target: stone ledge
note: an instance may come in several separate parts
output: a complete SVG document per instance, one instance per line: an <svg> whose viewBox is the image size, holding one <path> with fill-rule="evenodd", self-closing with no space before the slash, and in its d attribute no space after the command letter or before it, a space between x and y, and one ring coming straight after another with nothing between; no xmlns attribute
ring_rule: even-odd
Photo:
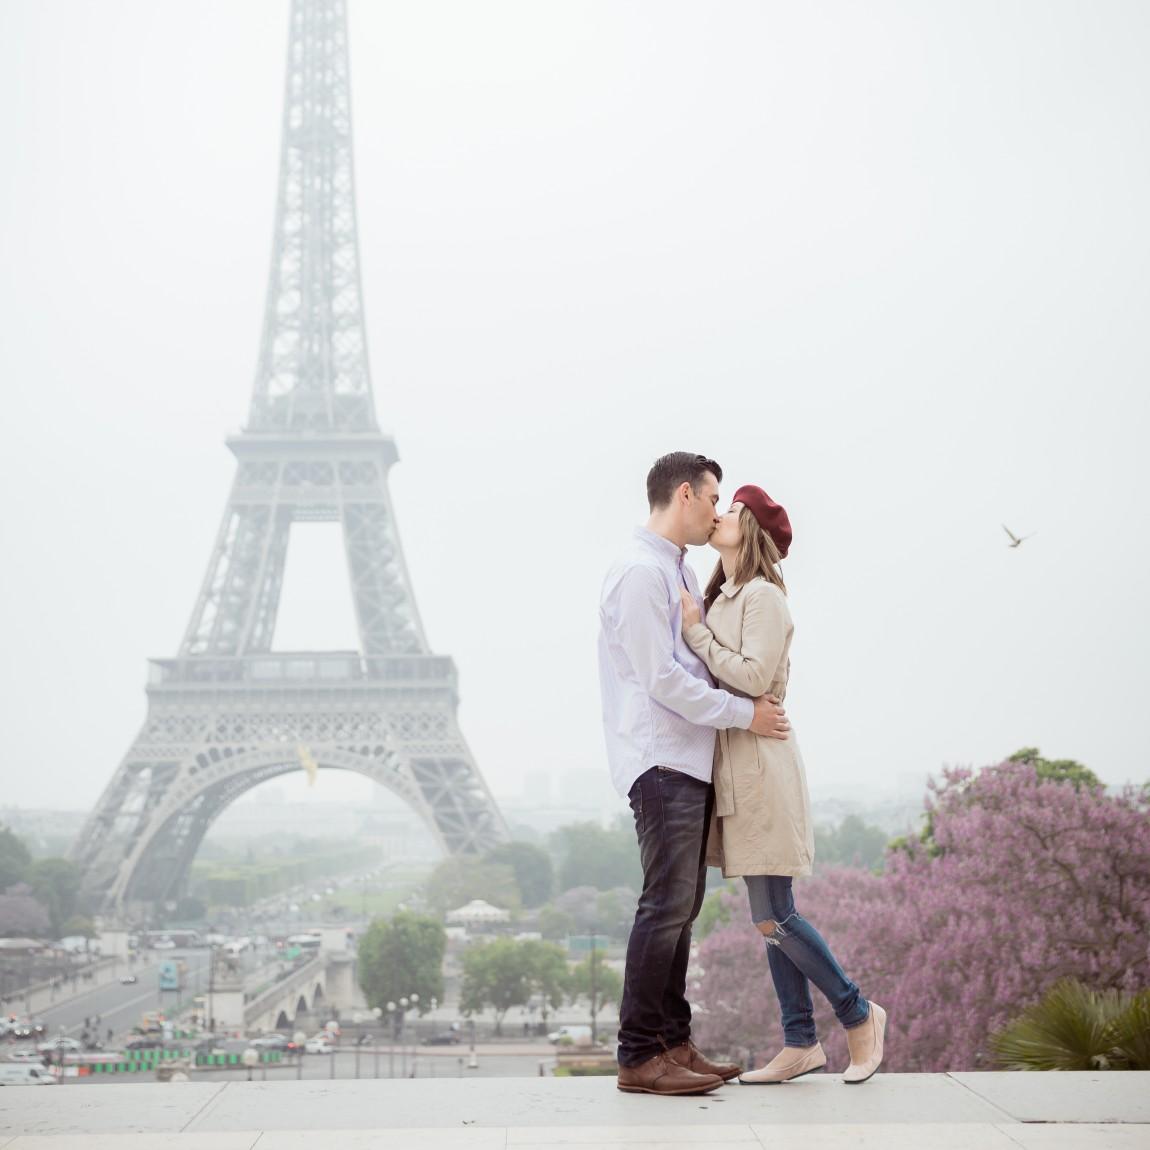
<svg viewBox="0 0 1150 1150"><path fill-rule="evenodd" d="M1028 1150L1150 1150L1150 1075L1134 1072L1098 1074L882 1074L861 1087L847 1087L834 1076L813 1076L783 1086L749 1087L730 1085L703 1097L671 1098L621 1094L610 1078L554 1079L323 1080L164 1084L72 1084L46 1088L13 1087L0 1090L0 1150L132 1150L163 1146L178 1150L251 1150L314 1150L365 1150L369 1147L521 1148L565 1145L703 1147L724 1145L778 1148L783 1137L806 1147L870 1146L892 1148Z"/></svg>

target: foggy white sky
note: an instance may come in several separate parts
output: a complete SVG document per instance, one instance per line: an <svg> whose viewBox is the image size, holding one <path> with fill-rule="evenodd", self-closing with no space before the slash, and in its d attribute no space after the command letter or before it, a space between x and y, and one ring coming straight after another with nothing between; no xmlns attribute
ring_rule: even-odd
<svg viewBox="0 0 1150 1150"><path fill-rule="evenodd" d="M951 762L984 764L1027 744L1085 761L1110 782L1144 778L1148 640L1146 499L1150 288L1150 7L1143 3L866 3L352 0L350 8L361 249L377 410L402 452L391 479L402 540L431 643L460 666L463 728L495 792L517 794L526 771L604 771L594 651L600 576L645 510L643 476L666 449L701 450L724 464L725 490L758 482L790 509L796 540L786 569L797 626L789 704L813 784L886 786ZM145 657L175 654L202 577L235 467L222 439L245 421L258 344L273 223L287 1L0 0L0 384L4 389L1 803L82 806L95 801L144 719ZM308 565L293 540L279 647L351 645L349 591L323 578L323 551ZM1010 552L1000 522L1035 537Z"/></svg>

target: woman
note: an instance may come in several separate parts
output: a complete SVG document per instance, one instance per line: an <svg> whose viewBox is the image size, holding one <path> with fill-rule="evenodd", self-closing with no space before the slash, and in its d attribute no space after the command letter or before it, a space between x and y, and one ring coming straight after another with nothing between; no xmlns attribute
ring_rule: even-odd
<svg viewBox="0 0 1150 1150"><path fill-rule="evenodd" d="M851 1059L843 1081L860 1084L872 1076L882 1060L886 1014L880 1006L866 1000L840 967L822 937L795 909L791 879L811 872L813 836L803 762L793 734L785 741L761 738L744 729L719 730L714 771L715 805L708 843L708 863L722 866L724 877L743 876L748 890L753 920L764 937L770 970L781 1010L785 1048L764 1067L740 1076L746 1084L782 1083L824 1067L827 1059L816 1035L809 985L812 981L827 998L845 1029ZM721 557L705 593L706 623L692 597L683 592L683 635L688 643L727 690L752 697L768 693L784 699L789 673L789 649L793 628L779 564L790 548L791 528L786 512L760 488L746 485L736 492L731 508L720 520L709 541Z"/></svg>

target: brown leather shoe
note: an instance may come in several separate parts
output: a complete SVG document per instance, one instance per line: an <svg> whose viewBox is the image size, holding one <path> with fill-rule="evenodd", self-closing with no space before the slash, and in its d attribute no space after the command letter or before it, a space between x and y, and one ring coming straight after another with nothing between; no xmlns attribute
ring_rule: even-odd
<svg viewBox="0 0 1150 1150"><path fill-rule="evenodd" d="M743 1069L740 1065L732 1063L716 1063L706 1058L690 1040L676 1047L668 1048L667 1055L674 1063L700 1074L717 1076L726 1082L739 1075Z"/></svg>
<svg viewBox="0 0 1150 1150"><path fill-rule="evenodd" d="M722 1079L714 1075L703 1075L681 1066L665 1053L660 1053L636 1067L619 1067L617 1086L620 1091L666 1095L689 1095L706 1093L722 1085Z"/></svg>

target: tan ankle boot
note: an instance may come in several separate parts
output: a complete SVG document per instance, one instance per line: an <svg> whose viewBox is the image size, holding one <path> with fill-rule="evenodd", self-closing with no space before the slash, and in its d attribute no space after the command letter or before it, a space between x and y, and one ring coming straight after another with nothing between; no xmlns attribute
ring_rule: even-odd
<svg viewBox="0 0 1150 1150"><path fill-rule="evenodd" d="M792 1080L823 1068L826 1063L826 1057L821 1044L817 1043L813 1046L804 1048L786 1047L767 1064L759 1069L742 1074L739 1079L740 1084L777 1084Z"/></svg>
<svg viewBox="0 0 1150 1150"><path fill-rule="evenodd" d="M843 1076L843 1081L849 1084L859 1084L868 1080L877 1070L883 1059L885 1030L887 1017L884 1009L873 1002L869 1002L870 1012L868 1018L862 1025L847 1030L846 1035L851 1062Z"/></svg>

